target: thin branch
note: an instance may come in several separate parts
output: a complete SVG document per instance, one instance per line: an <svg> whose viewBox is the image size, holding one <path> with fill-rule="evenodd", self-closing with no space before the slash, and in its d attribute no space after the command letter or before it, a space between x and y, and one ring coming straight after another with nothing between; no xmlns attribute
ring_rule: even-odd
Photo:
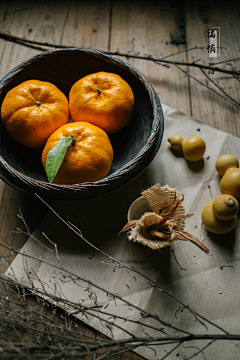
<svg viewBox="0 0 240 360"><path fill-rule="evenodd" d="M202 85L206 87L213 92L221 97L227 101L228 101L233 105L237 107L238 110L240 106L240 104L236 103L236 101L232 99L233 100L230 100L222 95L218 92L202 82L198 79L193 76L189 73L181 68L180 66L176 65L175 65L176 67L187 75L192 78L196 81Z"/></svg>
<svg viewBox="0 0 240 360"><path fill-rule="evenodd" d="M161 286L155 282L150 279L149 277L137 270L131 266L125 264L116 259L104 252L88 241L82 236L80 231L78 231L74 228L59 215L50 205L37 194L35 193L36 196L56 215L64 224L84 241L89 245L99 252L103 255L125 268L138 274L147 280L155 287L163 291L183 306L190 309L190 308L177 298L171 293ZM229 333L228 332L224 330L224 329L213 323L196 312L194 311L195 314L213 325L225 333ZM146 313L145 311L142 312Z"/></svg>
<svg viewBox="0 0 240 360"><path fill-rule="evenodd" d="M202 73L206 76L208 80L214 84L219 90L231 100L231 102L235 103L235 104L238 108L240 105L240 104L226 93L217 83L212 80L210 76L209 77L207 73L206 75L206 72L202 69L201 68Z"/></svg>
<svg viewBox="0 0 240 360"><path fill-rule="evenodd" d="M186 334L190 335L191 334L187 331L183 330L169 324L157 317L153 314L147 312L143 309L127 300L116 294L115 294L108 290L103 288L97 284L96 284L89 280L87 280L78 275L75 274L59 265L53 264L52 263L48 261L43 259L39 260L40 259L36 257L28 254L24 254L24 256L30 258L34 260L40 261L45 264L53 267L60 270L64 270L64 271L82 281L86 282L92 286L102 291L103 291L114 298L115 298L123 302L129 306L136 309L137 310L141 313L143 313L148 317L155 319L161 323L161 324ZM33 289L29 288L30 292L34 290L35 294L39 293L40 294L49 296L51 298L57 299L62 303L68 303L66 304L73 306L71 305L79 306L78 304L74 303L62 298L54 297L53 295L46 292L43 293L40 289L33 288ZM15 253L20 254L20 251L13 249L0 241L0 245L1 245L9 249L12 249ZM41 284L42 286L45 291L45 289L44 285L42 282ZM131 269L129 267L122 265L125 267L129 269Z"/></svg>
<svg viewBox="0 0 240 360"><path fill-rule="evenodd" d="M208 48L206 47L200 47L197 46L190 48L179 51L175 53L170 54L160 58L163 59L161 60L168 58L179 54L188 52L193 50L202 49L200 50L205 50ZM196 62L195 60L194 62Z"/></svg>
<svg viewBox="0 0 240 360"><path fill-rule="evenodd" d="M220 72L230 74L240 75L240 72L235 70L229 70L217 67L217 66L211 67L207 65L201 64L194 62L184 62L178 61L166 60L166 56L162 58L157 58L150 56L152 55L146 56L136 55L128 53L123 53L116 51L115 52L109 51L100 51L106 54L114 56L122 56L128 58L132 58L151 61L158 63L162 63L175 65L188 66L196 67L202 69L209 69ZM62 48L64 49L75 48L77 47L58 44L55 44L30 40L16 36L6 33L0 32L0 38L23 45L31 44L35 49L43 51L49 51L43 46L52 47L58 49ZM40 45L42 47L37 47L36 45ZM230 61L238 60L239 59L234 59ZM171 54L168 56L172 56L175 54ZM184 52L188 51L187 48Z"/></svg>
<svg viewBox="0 0 240 360"><path fill-rule="evenodd" d="M201 349L195 353L191 356L187 358L185 358L185 360L189 360L193 358L204 351L207 348L211 345L212 345L213 342L217 340L215 339L214 339L207 344Z"/></svg>
<svg viewBox="0 0 240 360"><path fill-rule="evenodd" d="M134 344L145 343L152 344L156 345L156 342L160 342L158 343L164 342L169 343L167 342L178 341L184 342L193 341L212 340L216 341L217 340L221 340L240 341L240 335L228 334L192 334L190 335L185 335L163 336L147 338L145 337L140 337L130 338L115 340L114 339L108 340L104 342L104 347L111 347L115 345L130 344ZM100 346L97 343L91 342L92 346L90 347L95 350ZM30 343L28 347L32 347ZM23 345L20 342L19 346ZM54 345L52 348L54 349Z"/></svg>
<svg viewBox="0 0 240 360"><path fill-rule="evenodd" d="M215 65L222 64L222 63L226 63L234 61L240 60L240 58L233 58L235 59L230 59L222 61L216 62Z"/></svg>

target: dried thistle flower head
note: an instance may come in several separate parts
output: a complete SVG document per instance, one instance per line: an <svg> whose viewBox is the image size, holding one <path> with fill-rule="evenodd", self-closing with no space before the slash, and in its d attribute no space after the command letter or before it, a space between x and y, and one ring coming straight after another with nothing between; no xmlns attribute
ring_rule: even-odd
<svg viewBox="0 0 240 360"><path fill-rule="evenodd" d="M120 233L129 230L128 237L130 241L138 242L155 250L162 248L169 245L173 242L177 240L189 241L193 243L206 253L210 251L197 239L188 233L183 231L185 224L185 220L193 214L189 214L185 215L185 210L183 204L182 204L184 197L181 198L176 190L171 188L167 185L161 187L160 184L156 184L141 194L147 199L150 211L142 215L139 220L134 220L126 224Z"/></svg>

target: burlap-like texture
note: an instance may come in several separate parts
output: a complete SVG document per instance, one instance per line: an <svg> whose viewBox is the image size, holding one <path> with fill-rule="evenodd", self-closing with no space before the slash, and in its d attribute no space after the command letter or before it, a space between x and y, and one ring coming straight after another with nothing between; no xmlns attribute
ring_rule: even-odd
<svg viewBox="0 0 240 360"><path fill-rule="evenodd" d="M142 192L142 194L147 200L150 211L152 211L158 214L162 208L171 203L174 199L175 194L176 194L176 198L173 204L162 211L161 214L163 215L169 212L177 203L181 198L179 194L176 189L172 188L168 185L162 186L161 188L160 184L155 184L155 185L146 190ZM185 214L185 209L182 202L178 205L178 206L175 213L172 217L183 217ZM177 229L179 230L183 230L185 225L185 221L179 221L177 225Z"/></svg>
<svg viewBox="0 0 240 360"><path fill-rule="evenodd" d="M135 227L131 229L128 236L129 240L140 243L151 248L151 249L156 250L160 249L170 244L177 239L172 238L172 239L155 240L150 238L146 230L150 227L149 226L157 224L161 219L163 215L169 213L181 198L177 190L172 188L167 185L161 187L159 183L142 192L142 194L147 200L149 207L150 211L142 215ZM176 225L176 229L183 230L185 225L185 220L177 220L185 215L185 209L182 203L179 203L175 213L171 216L176 218ZM174 203L173 201L175 194L176 196ZM162 212L160 210L166 207ZM166 206L172 203L173 202L173 204L169 206Z"/></svg>

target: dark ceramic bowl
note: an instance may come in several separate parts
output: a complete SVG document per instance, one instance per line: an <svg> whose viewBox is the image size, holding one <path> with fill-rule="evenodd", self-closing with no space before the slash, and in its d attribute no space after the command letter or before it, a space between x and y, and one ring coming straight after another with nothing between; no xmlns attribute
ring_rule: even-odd
<svg viewBox="0 0 240 360"><path fill-rule="evenodd" d="M9 185L17 189L30 194L36 193L48 200L62 200L85 199L101 195L114 190L127 183L140 174L145 169L155 156L160 146L163 134L163 128L164 122L162 108L158 97L151 85L144 76L131 66L123 61L95 50L76 49L48 51L35 56L15 68L0 81L0 106L8 91L26 80L34 79L52 82L68 97L70 89L75 82L85 75L100 71L112 72L118 74L130 84L135 97L135 107L132 118L127 126L110 137L114 152L114 159L108 176L99 181L69 185L49 184L41 162L41 155L42 149L27 149L12 140L0 121L0 178Z"/></svg>

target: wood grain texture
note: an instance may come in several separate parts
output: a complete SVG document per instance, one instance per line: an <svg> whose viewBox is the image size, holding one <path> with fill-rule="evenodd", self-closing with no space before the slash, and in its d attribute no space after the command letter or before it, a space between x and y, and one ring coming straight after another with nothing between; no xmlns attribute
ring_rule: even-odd
<svg viewBox="0 0 240 360"><path fill-rule="evenodd" d="M234 1L196 2L188 0L184 2L173 1L165 2L128 0L102 1L53 0L49 1L26 0L2 0L0 8L0 30L10 32L15 35L25 37L29 39L95 49L147 54L156 57L164 56L191 48L195 46L204 47L208 46L207 30L214 26L221 28L221 55L215 62L239 57L240 37L239 5ZM240 137L240 130L239 115L235 107L199 84L189 78L174 66L167 68L149 61L130 59L126 60L146 76L157 92L162 102L175 108L205 123ZM18 206L21 209L31 231L36 227L47 210L38 200L21 193L0 182L1 207L0 212L0 237L20 249L26 240L27 236L11 232L21 223L17 218ZM0 57L1 61L0 78L4 76L14 67L39 52L30 48L4 41L0 39ZM221 74L210 75L214 81L218 81L230 95L239 102L239 82ZM201 59L202 63L209 64L209 57L206 49L191 51L170 57L171 60L190 61ZM200 70L192 68L183 68L202 81L206 80ZM133 353L127 353L119 356L114 359L136 360L141 358ZM100 337L95 331L83 325L85 335ZM9 255L9 260L12 261L12 255L1 248L0 255ZM239 62L235 61L235 66L239 70Z"/></svg>
<svg viewBox="0 0 240 360"><path fill-rule="evenodd" d="M110 0L98 2L94 0L85 0L83 1L73 1L67 15L62 34L61 44L83 48L89 48L101 50L107 50L109 41L110 9L111 4Z"/></svg>
<svg viewBox="0 0 240 360"><path fill-rule="evenodd" d="M225 1L213 2L202 2L198 4L191 1L187 1L186 6L186 31L187 43L188 49L196 45L199 47L207 47L208 43L208 36L207 31L213 27L220 27L220 46L224 49L220 49L220 56L212 59L213 63L230 59L239 58L239 54L240 42L238 34L240 34L240 22L239 20L240 8L239 4ZM236 107L229 102L223 99L192 79L190 81L191 105L191 115L202 122L209 125L232 134L236 136L240 136L240 117ZM214 74L209 74L209 77L220 85L231 97L240 103L240 84L238 80L230 76L214 72ZM202 60L198 62L208 65L211 61L207 48L188 53L189 61L195 61L200 58ZM206 79L200 70L195 68L189 69L190 74L205 83ZM208 85L219 92L221 91L208 80ZM231 69L229 65L220 64L219 66ZM239 61L235 61L235 67L239 69Z"/></svg>
<svg viewBox="0 0 240 360"><path fill-rule="evenodd" d="M53 42L60 42L62 30L66 15L69 2L62 2L61 8L58 1L41 1L28 1L1 1L0 14L0 30L3 32L7 31L15 35L28 38L34 40ZM15 230L16 224L18 207L25 210L25 216L29 217L27 213L29 210L32 215L28 223L33 231L41 219L43 214L37 210L42 209L44 215L47 210L39 204L37 199L30 199L24 194L17 191L5 184L2 188L2 194L0 220L1 236L11 243L14 241L15 248L20 248L28 238L24 234L13 235L12 231ZM0 78L4 77L8 72L22 62L40 52L17 44L4 41L0 39L0 51L1 57ZM29 202L34 204L31 211L25 204Z"/></svg>
<svg viewBox="0 0 240 360"><path fill-rule="evenodd" d="M98 48L102 50L107 50L109 43L109 30L110 2L105 2L100 5L95 1L59 1L5 1L1 3L0 16L0 27L1 31L9 31L13 34L19 36L23 36L29 39L55 43L62 43L75 46ZM18 207L20 208L31 231L33 231L47 211L46 207L37 200L17 191L16 190L1 182L1 192L0 233L2 240L12 245L17 249L21 249L27 239L26 235L13 233L17 226L22 226L21 222L17 217ZM10 43L0 40L0 48L1 60L0 77L5 76L11 69L38 53L38 51L16 44ZM101 336L94 330L82 323L81 328L83 334L101 340ZM113 358L116 359L136 360L142 358L130 352ZM8 258L10 263L15 256L1 246L0 251L0 255ZM31 304L35 304L33 298ZM93 359L89 356L87 360Z"/></svg>
<svg viewBox="0 0 240 360"><path fill-rule="evenodd" d="M139 53L141 55L151 55L158 58L167 55L178 52L185 49L186 44L177 44L181 38L185 26L184 21L184 9L180 3L172 1L167 2L145 1L118 1L113 1L110 51L129 52L133 54ZM190 108L188 79L186 75L182 73L174 66L167 67L148 61L128 58L126 61L143 73L148 79L155 89L159 96L161 102L176 108L185 113L190 115ZM168 59L182 61L186 61L186 54L182 53Z"/></svg>
<svg viewBox="0 0 240 360"><path fill-rule="evenodd" d="M41 1L43 2L27 0L29 1L1 1L0 18L1 23L0 28L2 32L6 31L18 36L27 38L33 40L47 42L60 43L69 4L69 1L61 1L61 6L59 6L59 1ZM5 41L0 39L1 64L0 73L0 78L6 75L10 70L24 61L37 54L39 51L26 47Z"/></svg>

